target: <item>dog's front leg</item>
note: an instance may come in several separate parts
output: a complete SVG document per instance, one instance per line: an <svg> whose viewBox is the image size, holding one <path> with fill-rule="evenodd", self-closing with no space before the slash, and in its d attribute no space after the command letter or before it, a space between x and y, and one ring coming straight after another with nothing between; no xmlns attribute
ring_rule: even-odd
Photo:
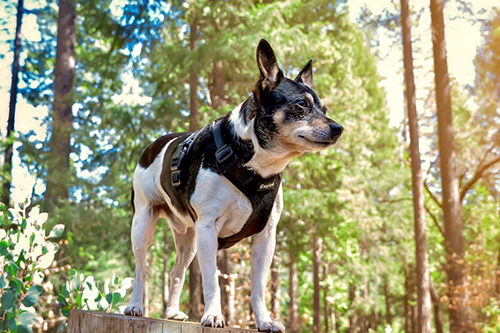
<svg viewBox="0 0 500 333"><path fill-rule="evenodd" d="M259 331L270 332L285 332L285 326L278 321L272 320L266 306L265 299L265 293L268 275L275 249L276 239L276 230L281 212L282 202L282 193L280 188L271 217L270 217L265 229L253 237L252 254L252 289L251 294L252 306L254 311Z"/></svg>
<svg viewBox="0 0 500 333"><path fill-rule="evenodd" d="M196 236L198 252L198 256L202 277L202 281L205 304L205 310L200 323L205 326L216 327L224 327L225 323L222 315L220 289L218 281L217 268L218 231L216 228L216 220L212 219L201 219L196 222Z"/></svg>

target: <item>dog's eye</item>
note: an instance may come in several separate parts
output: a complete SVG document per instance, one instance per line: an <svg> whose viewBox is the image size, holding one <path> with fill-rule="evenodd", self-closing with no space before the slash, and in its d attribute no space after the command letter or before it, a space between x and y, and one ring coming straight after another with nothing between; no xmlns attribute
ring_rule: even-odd
<svg viewBox="0 0 500 333"><path fill-rule="evenodd" d="M301 107L307 107L308 105L308 104L307 100L303 99L304 100L300 100L296 102L297 105Z"/></svg>

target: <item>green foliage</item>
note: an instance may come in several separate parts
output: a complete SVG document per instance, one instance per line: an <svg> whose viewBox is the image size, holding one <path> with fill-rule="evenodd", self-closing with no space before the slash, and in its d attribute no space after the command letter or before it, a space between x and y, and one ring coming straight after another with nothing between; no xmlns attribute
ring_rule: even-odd
<svg viewBox="0 0 500 333"><path fill-rule="evenodd" d="M47 301L41 302L42 295L46 298L56 297L63 315L67 317L71 309L79 309L100 310L109 312L118 310L118 303L126 296L126 292L132 285L132 278L125 278L122 282L114 275L110 283L105 281L102 291L94 277L77 273L73 268L64 276L64 266L58 268L55 258L60 248L54 239L60 239L65 226L59 224L47 230L45 227L49 214L40 212L39 207L29 208L29 202L25 202L21 207L11 208L0 217L0 315L2 322L1 330L7 330L13 332L31 332L33 324L44 320L46 314L50 318L54 316L52 310L47 311L46 307L51 305ZM56 288L50 280L50 276L55 272L59 272L57 278L53 279ZM62 280L62 286L57 285ZM56 292L60 287L60 294Z"/></svg>
<svg viewBox="0 0 500 333"><path fill-rule="evenodd" d="M57 299L64 315L68 317L71 309L95 310L109 312L114 312L118 310L118 303L125 297L127 289L131 289L133 278L126 278L120 282L118 278L113 275L111 282L112 289L110 289L110 283L106 281L104 284L103 290L99 289L99 283L95 281L94 276L86 276L83 274L78 274L76 270L72 269L68 275L68 281L63 285L60 293Z"/></svg>
<svg viewBox="0 0 500 333"><path fill-rule="evenodd" d="M40 213L38 206L28 212L28 201L22 207L9 209L1 218L0 223L0 293L2 301L0 305L0 315L4 324L2 328L15 332L31 332L31 326L36 322L37 317L35 308L43 291L41 284L44 279L44 272L52 263L59 248L57 244L50 239L57 237L59 226L51 231L48 236L43 226L48 217L47 213Z"/></svg>

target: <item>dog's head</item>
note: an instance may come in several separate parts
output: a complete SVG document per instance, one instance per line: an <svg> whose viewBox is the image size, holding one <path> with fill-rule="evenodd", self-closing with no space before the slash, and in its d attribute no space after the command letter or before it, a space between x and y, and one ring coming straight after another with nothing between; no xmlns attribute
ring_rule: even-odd
<svg viewBox="0 0 500 333"><path fill-rule="evenodd" d="M302 153L312 151L320 151L337 142L343 130L342 126L326 116L327 108L313 89L312 59L307 63L294 80L285 77L279 67L273 50L268 42L262 38L257 49L257 63L260 73L260 77L253 90L253 103L249 117L254 120L255 131L259 144L262 148L276 151Z"/></svg>

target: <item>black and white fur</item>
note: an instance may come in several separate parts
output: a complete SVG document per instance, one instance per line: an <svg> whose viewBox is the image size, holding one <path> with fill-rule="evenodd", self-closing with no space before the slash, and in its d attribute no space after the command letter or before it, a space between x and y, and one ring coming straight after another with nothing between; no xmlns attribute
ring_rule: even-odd
<svg viewBox="0 0 500 333"><path fill-rule="evenodd" d="M167 318L183 320L188 317L179 310L179 300L186 270L197 252L202 276L205 308L201 323L206 326L224 327L217 271L218 239L236 234L241 229L252 213L252 206L248 198L220 173L215 164L215 145L209 127L202 129L182 169L183 182L180 188L173 188L170 183L169 157L176 145L187 137L190 133L179 133L163 136L148 147L141 157L133 178L133 203L135 210L132 226L132 245L136 266L134 288L131 300L125 310L127 315L142 316L146 257L147 250L152 243L156 222L159 217L167 218L173 234L176 250L175 264L172 270ZM312 88L312 66L310 60L294 80L287 79L279 68L273 50L267 41L261 40L257 49L257 61L260 77L254 88L252 96L220 120L224 140L230 144L241 166L264 178L281 173L292 158L307 152L322 150L335 143L341 135L343 128L325 115L326 108ZM264 229L253 236L252 249L252 304L259 331L284 332L286 328L279 322L271 319L265 303L265 292L269 269L275 248L277 224L283 207L282 190L280 186ZM195 213L189 213L189 204Z"/></svg>

